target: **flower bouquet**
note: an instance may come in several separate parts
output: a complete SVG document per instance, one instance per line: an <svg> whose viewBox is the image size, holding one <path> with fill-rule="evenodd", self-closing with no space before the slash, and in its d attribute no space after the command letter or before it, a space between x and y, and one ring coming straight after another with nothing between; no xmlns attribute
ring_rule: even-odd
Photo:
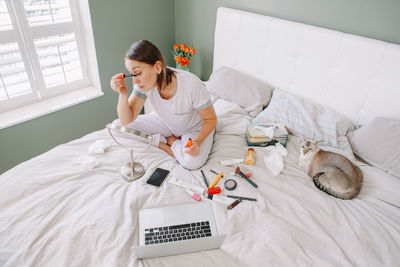
<svg viewBox="0 0 400 267"><path fill-rule="evenodd" d="M188 66L190 62L191 57L196 53L195 49L192 46L188 47L183 43L179 44L175 44L173 47L172 53L174 57L175 63L176 61L176 68L184 70L189 71L189 67Z"/></svg>

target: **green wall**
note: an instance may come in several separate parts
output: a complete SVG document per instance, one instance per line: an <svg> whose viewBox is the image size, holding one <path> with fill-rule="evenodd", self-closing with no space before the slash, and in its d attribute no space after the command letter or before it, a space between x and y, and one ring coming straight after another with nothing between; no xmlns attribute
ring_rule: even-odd
<svg viewBox="0 0 400 267"><path fill-rule="evenodd" d="M110 89L109 82L112 75L125 70L123 58L126 51L132 42L142 39L149 39L158 46L164 55L169 55L169 49L174 41L174 0L90 0L89 2L101 84L104 96L13 126L0 130L0 174L24 161L49 150L58 145L72 140L94 131L104 128L106 124L117 117L116 104L118 99L117 94Z"/></svg>
<svg viewBox="0 0 400 267"><path fill-rule="evenodd" d="M214 29L216 18L217 8L221 6L228 7L300 22L363 36L400 44L400 0L290 0L187 0L175 0L175 42L186 42L191 44L196 48L197 54L192 59L190 70L200 76L203 80L207 80L212 70Z"/></svg>
<svg viewBox="0 0 400 267"><path fill-rule="evenodd" d="M105 96L4 129L0 130L0 173L22 162L46 151L57 145L78 138L95 130L104 128L105 124L116 118L117 95L109 87L109 79L114 73L124 70L123 55L133 40L148 39L155 43L169 60L169 64L173 63L169 56L169 50L174 42L183 42L193 45L198 53L192 58L190 69L204 80L208 79L212 69L214 31L217 8L221 6L229 7L301 22L400 44L400 0L394 0L269 0L112 0L89 0L101 83Z"/></svg>

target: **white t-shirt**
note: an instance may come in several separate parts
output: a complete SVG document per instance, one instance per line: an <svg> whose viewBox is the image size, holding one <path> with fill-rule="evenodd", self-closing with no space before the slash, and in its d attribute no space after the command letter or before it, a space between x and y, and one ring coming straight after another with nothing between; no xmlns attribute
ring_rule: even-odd
<svg viewBox="0 0 400 267"><path fill-rule="evenodd" d="M142 92L139 88L135 88L133 92L136 96L143 98L148 98L154 110L166 124L174 135L180 136L186 133L190 133L199 132L203 123L203 119L197 111L205 108L211 105L211 98L209 93L199 78L195 75L189 72L173 69L175 71L176 81L177 81L175 94L170 99L163 99L160 95L156 86L148 92Z"/></svg>

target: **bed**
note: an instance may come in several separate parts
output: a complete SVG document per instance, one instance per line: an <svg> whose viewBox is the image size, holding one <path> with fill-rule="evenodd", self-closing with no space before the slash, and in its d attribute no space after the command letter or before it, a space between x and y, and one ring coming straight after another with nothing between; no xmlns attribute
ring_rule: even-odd
<svg viewBox="0 0 400 267"><path fill-rule="evenodd" d="M397 102L400 96L400 46L393 44L298 23L227 8L219 8L216 23L213 73L206 84L212 94L218 121L213 147L207 163L202 168L210 181L215 175L210 170L223 171L226 177L235 179L239 185L232 194L257 198L257 202L243 201L229 212L223 204L209 200L212 205L219 232L228 236L220 249L142 260L136 259L131 249L138 244L138 211L143 208L170 206L195 202L190 195L173 185L165 183L158 189L144 183L156 166L170 170L172 175L200 185L204 183L199 170L189 171L181 167L163 151L153 147L145 149L147 145L126 135L118 135L119 142L131 142L139 152L134 152L134 160L142 163L147 171L143 177L133 182L127 182L120 177L121 162L129 161L128 152L113 142L106 129L94 132L35 157L2 174L0 178L0 266L342 266L398 266L400 261L400 181L394 161L390 167L364 155L363 149L371 148L382 153L386 139L360 141L356 138L360 129L376 129L375 118L400 119L400 107ZM270 109L278 90L299 100L307 107L311 105L339 114L352 123L354 127L347 127L343 134L353 133L352 149L357 145L357 153L361 158L352 158L363 172L363 184L359 194L354 200L343 200L332 197L317 189L298 164L301 130L292 128L288 138L283 170L275 177L262 160L270 153L264 147L255 147L256 161L254 166L239 165L252 174L252 180L259 184L257 189L233 174L234 167L220 164L221 160L243 158L248 148L245 137L247 125ZM112 144L104 153L88 154L89 148L99 139ZM390 155L398 162L399 145L394 141ZM98 165L90 167L81 163L88 155ZM237 77L237 82L226 87L223 77ZM379 138L379 134L374 133L371 138Z"/></svg>

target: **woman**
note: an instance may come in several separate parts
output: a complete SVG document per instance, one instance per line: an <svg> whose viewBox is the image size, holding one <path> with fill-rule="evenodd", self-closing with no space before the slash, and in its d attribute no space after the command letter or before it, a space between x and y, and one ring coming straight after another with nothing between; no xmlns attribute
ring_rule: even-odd
<svg viewBox="0 0 400 267"><path fill-rule="evenodd" d="M125 82L120 73L113 76L110 83L113 90L119 93L118 108L118 116L121 124L153 135L153 145L158 147L174 157L184 167L188 169L198 169L206 162L212 146L214 131L217 119L208 91L198 77L189 72L167 68L163 56L157 47L148 41L142 40L132 44L125 56L125 67L133 75L134 89L129 98ZM139 115L147 98L152 105L155 113ZM187 144L190 137L193 144L188 148Z"/></svg>

